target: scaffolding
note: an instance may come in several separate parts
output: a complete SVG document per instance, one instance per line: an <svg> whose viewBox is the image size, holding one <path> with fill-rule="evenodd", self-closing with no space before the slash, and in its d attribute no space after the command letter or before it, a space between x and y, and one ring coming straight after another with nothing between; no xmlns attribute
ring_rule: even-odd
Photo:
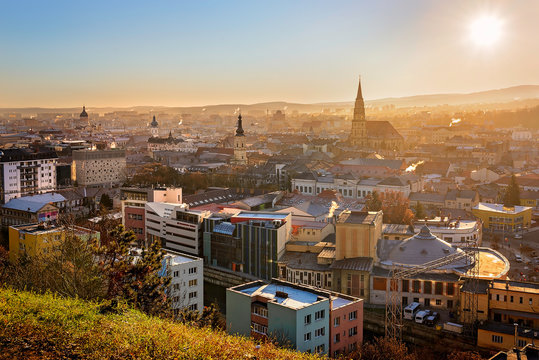
<svg viewBox="0 0 539 360"><path fill-rule="evenodd" d="M402 318L403 314L402 303L402 280L410 279L419 274L441 268L441 267L463 260L468 271L466 275L474 283L471 285L477 287L477 277L479 269L478 254L478 249L476 245L458 252L424 264L405 268L400 268L394 265L390 273L389 279L389 283L386 287L386 305L385 328L385 336L396 339L402 339L402 329L403 325ZM469 296L465 296L465 299L469 305L470 315L477 317L477 296L476 291ZM474 320L471 324L475 324Z"/></svg>

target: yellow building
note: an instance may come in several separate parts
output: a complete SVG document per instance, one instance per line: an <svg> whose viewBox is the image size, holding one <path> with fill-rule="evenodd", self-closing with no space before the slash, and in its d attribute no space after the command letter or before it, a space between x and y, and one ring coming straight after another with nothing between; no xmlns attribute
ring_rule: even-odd
<svg viewBox="0 0 539 360"><path fill-rule="evenodd" d="M11 262L15 262L23 254L30 256L34 256L48 253L52 250L54 245L58 244L62 240L64 240L67 233L71 232L75 235L85 240L96 239L100 239L100 233L92 230L77 226L64 227L50 224L41 223L39 224L33 224L17 225L9 227L9 258Z"/></svg>
<svg viewBox="0 0 539 360"><path fill-rule="evenodd" d="M531 207L522 206L506 207L501 204L480 203L472 209L473 214L482 220L484 228L494 231L516 232L521 231L523 227L529 228L531 224L532 211Z"/></svg>
<svg viewBox="0 0 539 360"><path fill-rule="evenodd" d="M346 210L339 215L336 225L336 253L335 260L339 260L360 257L368 257L376 259L376 245L378 241L382 236L382 219L383 215L382 211L375 212L367 211L362 211Z"/></svg>
<svg viewBox="0 0 539 360"><path fill-rule="evenodd" d="M522 348L529 344L533 344L533 340L534 332L516 325L516 340L515 337L515 325L489 323L486 325L482 326L478 329L477 340L477 347L500 350L509 350L515 348Z"/></svg>

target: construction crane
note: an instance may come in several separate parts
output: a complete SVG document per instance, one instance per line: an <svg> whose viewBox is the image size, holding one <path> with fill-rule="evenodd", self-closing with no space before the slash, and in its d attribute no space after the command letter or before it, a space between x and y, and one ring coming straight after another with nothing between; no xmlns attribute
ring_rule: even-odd
<svg viewBox="0 0 539 360"><path fill-rule="evenodd" d="M463 317L464 321L467 325L467 332L472 333L475 331L475 327L477 316L477 285L479 266L479 259L477 243L460 251L424 264L405 268L398 268L394 265L391 271L389 286L386 286L386 302L385 333L386 337L397 339L402 339L402 329L403 325L402 320L403 311L402 306L402 280L411 278L417 275L430 271L438 269L461 260L465 260L465 267L469 270L465 276L469 281L468 291L464 293L463 309L467 309L470 311L463 311Z"/></svg>

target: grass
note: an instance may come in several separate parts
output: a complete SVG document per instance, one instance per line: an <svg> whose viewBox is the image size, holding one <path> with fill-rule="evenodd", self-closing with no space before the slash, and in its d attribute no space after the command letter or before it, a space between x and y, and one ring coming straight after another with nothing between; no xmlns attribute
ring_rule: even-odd
<svg viewBox="0 0 539 360"><path fill-rule="evenodd" d="M259 344L243 337L234 336L207 328L197 328L157 318L147 316L135 310L129 310L122 314L99 314L99 305L76 299L68 299L49 294L41 295L8 289L0 289L0 355L0 359L292 359L316 359L316 356L278 348L268 343Z"/></svg>

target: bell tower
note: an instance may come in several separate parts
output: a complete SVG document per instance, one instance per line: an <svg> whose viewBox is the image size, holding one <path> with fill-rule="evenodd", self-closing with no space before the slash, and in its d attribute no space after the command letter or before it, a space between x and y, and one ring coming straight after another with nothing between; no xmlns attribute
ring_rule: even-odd
<svg viewBox="0 0 539 360"><path fill-rule="evenodd" d="M351 145L359 147L361 149L367 148L367 134L364 101L362 95L361 78L359 78L358 90L355 102L351 133L349 138Z"/></svg>

